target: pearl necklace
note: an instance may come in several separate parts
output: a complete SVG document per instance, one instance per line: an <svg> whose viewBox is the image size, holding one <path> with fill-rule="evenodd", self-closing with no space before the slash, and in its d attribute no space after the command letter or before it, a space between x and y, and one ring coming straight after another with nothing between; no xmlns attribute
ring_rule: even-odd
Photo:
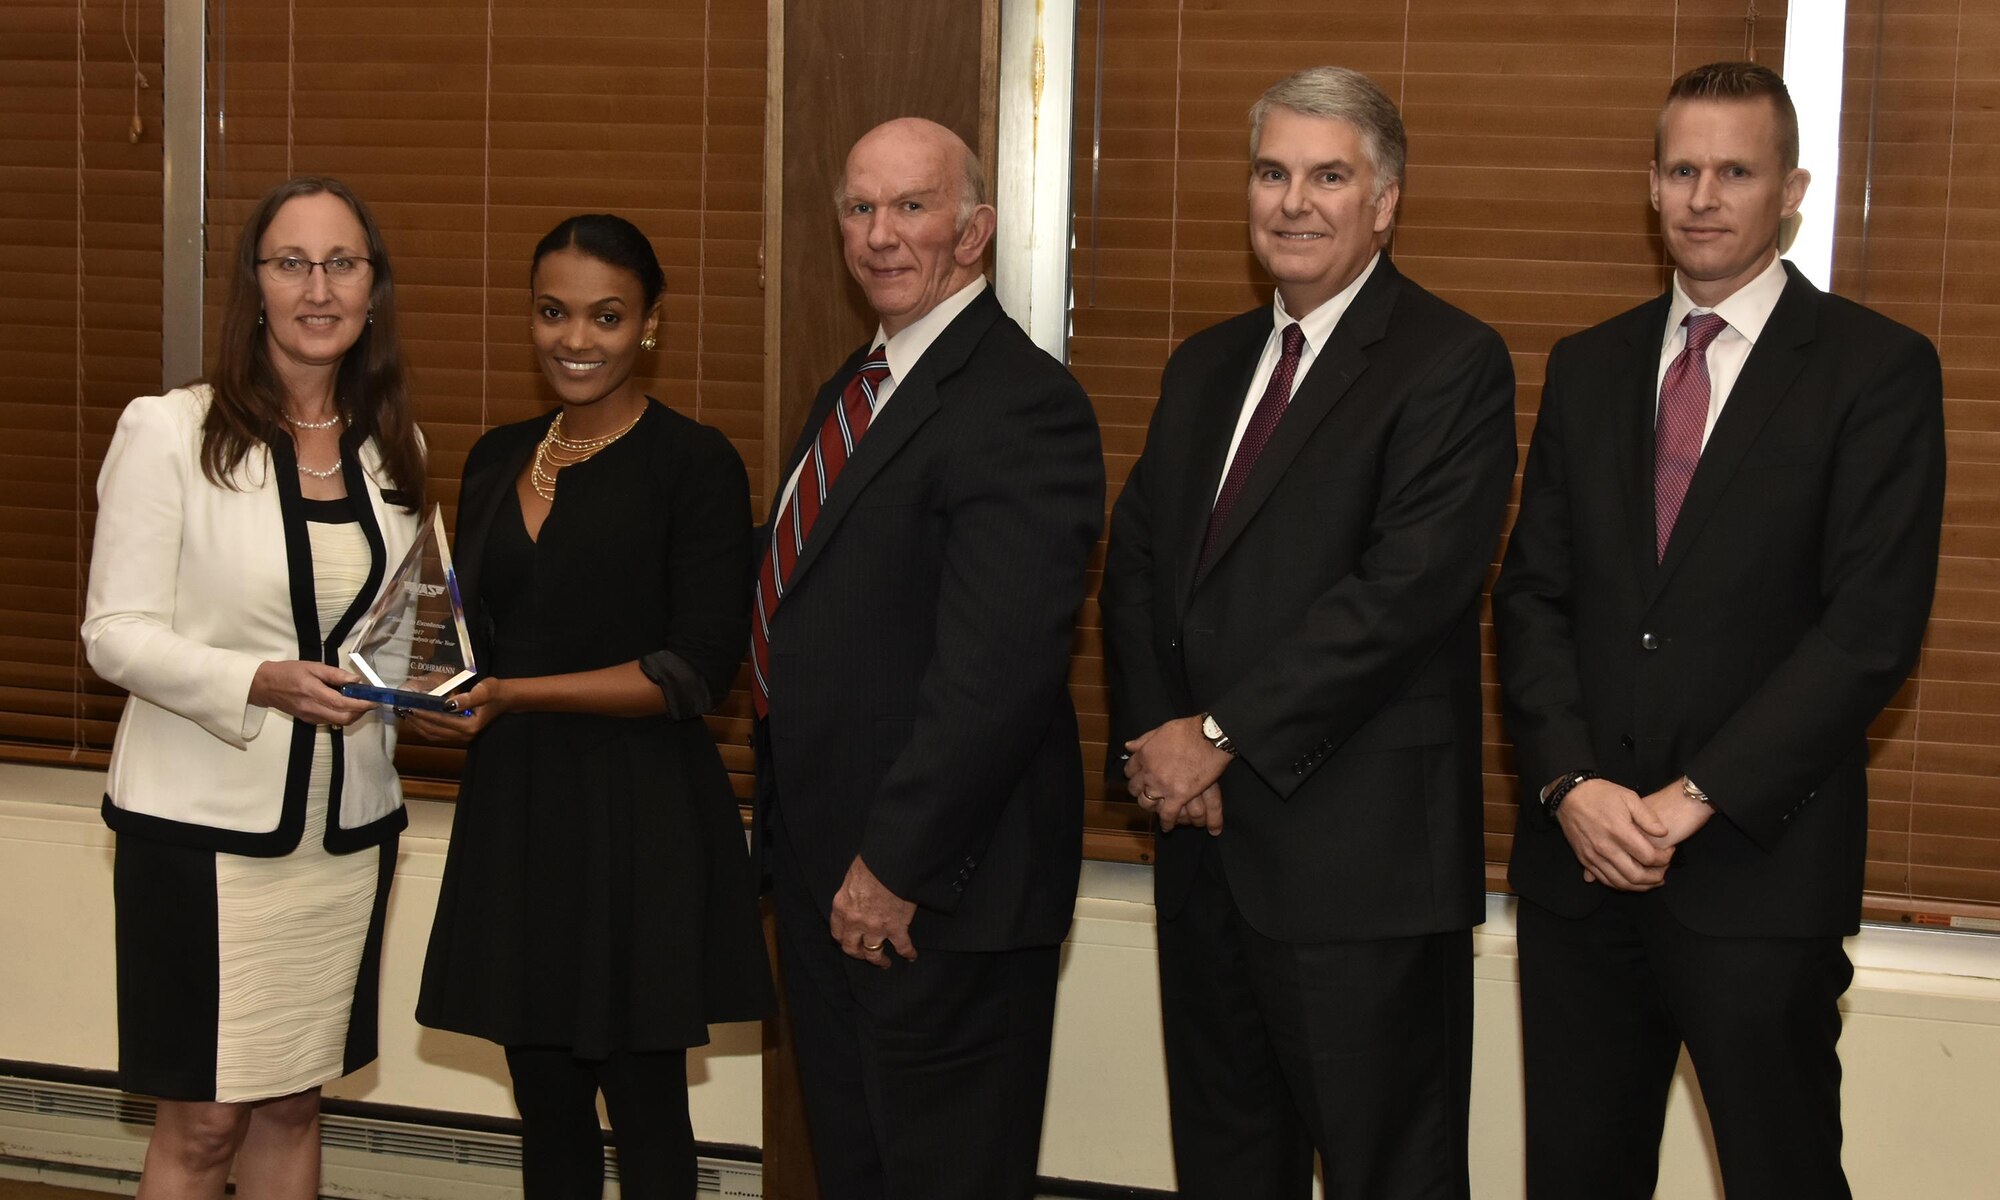
<svg viewBox="0 0 2000 1200"><path fill-rule="evenodd" d="M558 412L538 446L532 463L530 481L535 493L545 501L554 502L558 473L563 469L586 461L621 438L634 427L645 412L644 408L625 426L610 434L593 439L569 440L562 435L563 414Z"/></svg>
<svg viewBox="0 0 2000 1200"><path fill-rule="evenodd" d="M328 429L348 423L345 414L337 412L326 420L315 422L303 421L285 413L284 420L295 429L316 431ZM324 470L310 468L300 462L297 468L299 474L321 480L330 479L340 472L343 463L341 458L337 456L333 464Z"/></svg>

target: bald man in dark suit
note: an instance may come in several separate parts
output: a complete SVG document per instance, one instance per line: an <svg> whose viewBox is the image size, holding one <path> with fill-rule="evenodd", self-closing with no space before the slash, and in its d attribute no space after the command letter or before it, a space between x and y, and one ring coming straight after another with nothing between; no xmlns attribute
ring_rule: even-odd
<svg viewBox="0 0 2000 1200"><path fill-rule="evenodd" d="M875 128L851 149L839 194L845 260L880 320L875 335L833 374L810 410L767 526L751 646L758 701L758 814L775 889L781 954L822 1200L1029 1200L1035 1183L1060 947L1070 925L1081 861L1082 769L1077 723L1065 680L1086 563L1103 521L1103 465L1096 419L1082 388L1002 311L980 268L995 223L972 151L941 125L907 118Z"/></svg>

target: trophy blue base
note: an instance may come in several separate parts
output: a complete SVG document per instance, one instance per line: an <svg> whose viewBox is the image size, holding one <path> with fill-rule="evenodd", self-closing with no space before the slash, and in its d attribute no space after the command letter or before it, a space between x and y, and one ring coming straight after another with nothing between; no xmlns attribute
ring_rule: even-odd
<svg viewBox="0 0 2000 1200"><path fill-rule="evenodd" d="M444 713L456 713L460 711L449 706L445 698L427 693L406 691L364 683L355 683L342 686L340 690L343 695L352 698L367 700L399 708Z"/></svg>

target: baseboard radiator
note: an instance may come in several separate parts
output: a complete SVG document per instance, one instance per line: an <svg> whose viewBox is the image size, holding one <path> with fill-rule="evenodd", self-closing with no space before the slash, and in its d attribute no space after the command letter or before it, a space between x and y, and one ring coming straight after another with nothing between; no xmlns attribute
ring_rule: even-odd
<svg viewBox="0 0 2000 1200"><path fill-rule="evenodd" d="M329 1111L322 1119L323 1164L322 1195L347 1200L498 1200L519 1195L520 1138L508 1133L456 1128L398 1116L393 1119ZM154 1117L153 1102L108 1088L0 1075L0 1168L54 1182L73 1174L72 1187L128 1192L140 1169ZM703 1157L699 1162L698 1196L726 1200L762 1200L762 1170L757 1163ZM607 1153L607 1197L616 1197L616 1154Z"/></svg>

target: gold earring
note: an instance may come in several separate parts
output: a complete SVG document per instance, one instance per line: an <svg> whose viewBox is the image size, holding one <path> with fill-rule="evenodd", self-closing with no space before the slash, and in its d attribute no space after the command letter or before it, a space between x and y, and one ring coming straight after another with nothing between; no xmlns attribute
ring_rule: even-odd
<svg viewBox="0 0 2000 1200"><path fill-rule="evenodd" d="M654 335L650 332L643 336L639 344L641 349L648 352L656 350L658 344Z"/></svg>

